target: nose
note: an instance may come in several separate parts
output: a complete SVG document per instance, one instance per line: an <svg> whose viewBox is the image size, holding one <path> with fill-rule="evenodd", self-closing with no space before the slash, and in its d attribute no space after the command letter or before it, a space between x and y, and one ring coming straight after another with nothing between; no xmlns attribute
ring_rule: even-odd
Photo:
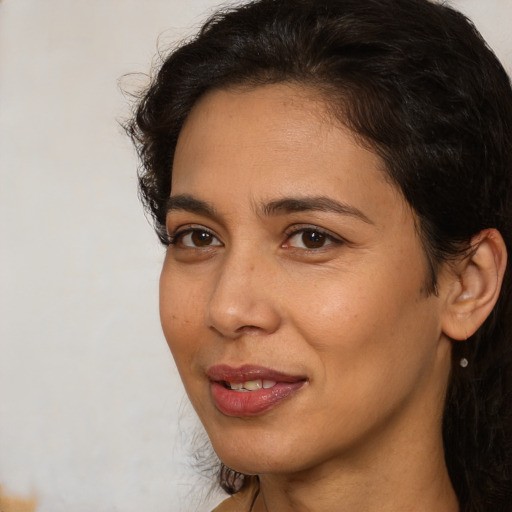
<svg viewBox="0 0 512 512"><path fill-rule="evenodd" d="M278 300L275 293L275 277L271 271L270 266L263 258L251 257L244 255L229 254L218 272L218 276L213 288L208 305L207 322L209 327L225 338L236 339L244 335L262 335L271 334L279 328L281 321Z"/></svg>

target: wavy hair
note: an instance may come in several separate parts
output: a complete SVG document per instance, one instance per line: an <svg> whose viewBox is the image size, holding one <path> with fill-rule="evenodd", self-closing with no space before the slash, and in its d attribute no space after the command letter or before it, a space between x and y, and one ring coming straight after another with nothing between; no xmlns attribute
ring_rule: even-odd
<svg viewBox="0 0 512 512"><path fill-rule="evenodd" d="M181 128L195 102L210 89L292 82L319 90L333 114L384 160L385 171L417 214L419 231L430 266L429 293L436 293L436 273L440 264L468 250L471 237L485 228L499 229L510 253L512 249L512 88L506 72L470 21L452 8L426 0L258 0L220 11L208 20L196 36L170 53L138 103L134 117L126 126L140 157L139 181L141 198L154 219L156 231L165 244L166 203L170 193L174 151ZM453 343L452 370L446 398L443 429L446 463L463 512L511 512L512 499L512 284L509 263L498 304L483 326L467 342ZM244 476L223 467L219 477L223 488L234 494L244 485ZM471 363L464 369L457 364L462 356Z"/></svg>

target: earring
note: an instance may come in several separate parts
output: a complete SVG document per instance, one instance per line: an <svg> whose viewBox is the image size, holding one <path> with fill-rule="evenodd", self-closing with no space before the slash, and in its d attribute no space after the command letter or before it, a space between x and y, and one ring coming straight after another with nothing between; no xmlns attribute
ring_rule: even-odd
<svg viewBox="0 0 512 512"><path fill-rule="evenodd" d="M469 363L468 359L466 357L462 357L459 362L460 367L464 368L468 367ZM467 343L468 337L466 332L465 343Z"/></svg>

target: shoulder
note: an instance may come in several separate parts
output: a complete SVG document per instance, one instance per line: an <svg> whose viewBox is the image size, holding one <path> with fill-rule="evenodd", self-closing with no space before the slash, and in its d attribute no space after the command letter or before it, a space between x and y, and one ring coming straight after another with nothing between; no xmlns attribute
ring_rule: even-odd
<svg viewBox="0 0 512 512"><path fill-rule="evenodd" d="M218 505L212 512L250 512L254 501L257 495L259 488L259 483L257 477L250 478L250 483L240 491Z"/></svg>

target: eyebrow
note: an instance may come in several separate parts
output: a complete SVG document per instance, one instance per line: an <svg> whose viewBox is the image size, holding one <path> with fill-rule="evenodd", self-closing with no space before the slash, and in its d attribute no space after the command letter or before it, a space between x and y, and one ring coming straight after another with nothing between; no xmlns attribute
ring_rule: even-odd
<svg viewBox="0 0 512 512"><path fill-rule="evenodd" d="M274 200L264 204L260 207L265 216L274 216L298 212L315 211L334 213L358 218L364 222L370 224L374 223L361 211L355 207L324 196L317 197L291 197ZM211 217L216 217L216 210L211 204L187 194L182 194L169 197L166 207L166 213L173 211L184 211L206 216Z"/></svg>
<svg viewBox="0 0 512 512"><path fill-rule="evenodd" d="M166 206L166 213L173 211L185 211L212 217L216 215L215 207L206 202L187 194L180 195L172 196L168 198Z"/></svg>
<svg viewBox="0 0 512 512"><path fill-rule="evenodd" d="M374 224L362 211L355 207L324 196L319 197L311 197L285 198L272 201L263 205L263 212L267 215L277 215L296 212L311 211L316 211L340 214L358 218L368 224Z"/></svg>

